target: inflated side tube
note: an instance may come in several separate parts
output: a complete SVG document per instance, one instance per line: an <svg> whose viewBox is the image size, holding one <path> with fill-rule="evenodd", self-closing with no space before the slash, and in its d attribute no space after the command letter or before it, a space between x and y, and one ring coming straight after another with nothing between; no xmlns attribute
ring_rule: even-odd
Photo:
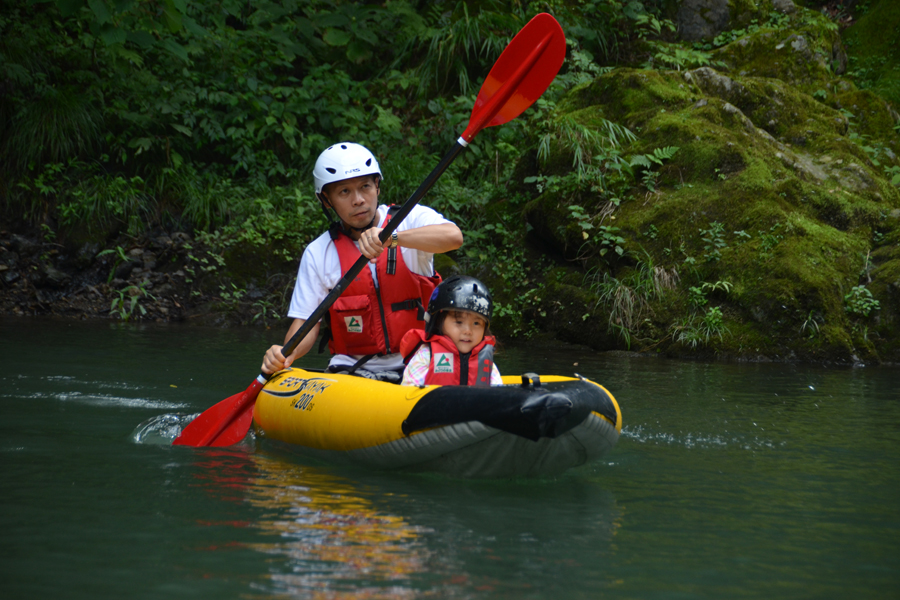
<svg viewBox="0 0 900 600"><path fill-rule="evenodd" d="M617 413L614 403L603 388L586 380L540 383L535 376L522 386L509 386L485 388L462 386L444 386L430 391L418 401L402 424L402 430L405 435L432 428L473 421L535 441L543 437L554 438L563 434L579 424L592 412L599 413L616 426Z"/></svg>

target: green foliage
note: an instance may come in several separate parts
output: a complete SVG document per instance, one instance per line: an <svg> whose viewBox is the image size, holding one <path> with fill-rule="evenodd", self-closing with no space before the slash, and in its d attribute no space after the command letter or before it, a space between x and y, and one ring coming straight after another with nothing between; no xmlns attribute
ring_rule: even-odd
<svg viewBox="0 0 900 600"><path fill-rule="evenodd" d="M675 24L671 20L658 18L658 16L648 12L641 12L635 16L634 21L638 37L645 40L649 37L660 37L664 31L676 32Z"/></svg>
<svg viewBox="0 0 900 600"><path fill-rule="evenodd" d="M460 1L453 3L449 10L437 3L431 7L427 20L428 26L422 28L417 36L411 39L400 58L409 60L416 56L422 57L417 70L421 94L434 93L441 95L454 94L467 95L477 91L477 80L487 72L513 35L525 24L524 15L520 10L509 11L506 3L488 0L482 3L478 10L470 12L469 3Z"/></svg>
<svg viewBox="0 0 900 600"><path fill-rule="evenodd" d="M724 225L718 222L711 222L708 229L699 229L704 243L704 256L708 262L717 261L721 260L721 251L727 247L727 243L725 240L724 229Z"/></svg>
<svg viewBox="0 0 900 600"><path fill-rule="evenodd" d="M689 315L673 323L669 329L669 334L675 342L695 348L699 345L708 345L713 338L717 337L722 341L724 333L731 333L724 324L724 317L720 306L708 306L709 300L708 295L717 292L729 293L733 286L729 281L719 280L713 283L705 282L698 286L691 286L688 290L688 303L691 310Z"/></svg>
<svg viewBox="0 0 900 600"><path fill-rule="evenodd" d="M658 174L653 170L655 166L662 166L664 162L672 158L680 148L672 146L666 146L668 147L656 148L650 153L630 156L626 164L626 169L634 175L636 173L633 167L641 167L642 171L641 180L645 188L650 192L656 192Z"/></svg>
<svg viewBox="0 0 900 600"><path fill-rule="evenodd" d="M843 36L849 60L848 73L860 89L870 89L887 99L896 107L900 104L900 50L896 42L898 25L900 25L900 4L888 0L873 3L871 10L864 10L866 3L858 7L856 23L844 32Z"/></svg>
<svg viewBox="0 0 900 600"><path fill-rule="evenodd" d="M880 310L880 302L874 298L871 292L865 286L859 285L851 288L850 292L844 296L845 311L849 314L857 317L868 318L873 311Z"/></svg>
<svg viewBox="0 0 900 600"><path fill-rule="evenodd" d="M116 246L115 249L105 249L97 254L98 258L108 254L113 254L115 255L113 264L107 279L107 285L113 280L117 268L123 263L129 260L125 250L120 246Z"/></svg>
<svg viewBox="0 0 900 600"><path fill-rule="evenodd" d="M711 292L723 291L727 294L733 286L730 282L720 280L713 283L705 282L698 286L692 286L688 289L689 299L689 304L694 311L698 310L707 305L708 301L707 294Z"/></svg>
<svg viewBox="0 0 900 600"><path fill-rule="evenodd" d="M693 48L686 48L677 44L668 44L660 42L655 42L650 46L654 49L651 57L642 67L649 69L657 65L664 69L670 68L678 71L706 66L724 67L723 61L713 61L711 53Z"/></svg>
<svg viewBox="0 0 900 600"><path fill-rule="evenodd" d="M645 322L644 317L651 312L650 302L663 296L667 290L674 289L678 281L678 274L674 269L670 270L655 265L651 256L644 251L643 257L636 261L636 266L621 277L616 277L609 273L598 268L593 268L586 273L583 284L599 298L594 308L608 311L608 329L617 333L629 348L634 337L638 335L640 328Z"/></svg>
<svg viewBox="0 0 900 600"><path fill-rule="evenodd" d="M545 133L539 138L537 155L539 162L546 163L550 156L559 152L572 155L572 162L578 181L593 180L602 188L605 174L610 168L617 168L623 162L617 150L622 144L634 141L636 137L631 131L622 126L603 119L598 123L592 123L590 127L583 125L567 114L544 122L543 127Z"/></svg>
<svg viewBox="0 0 900 600"><path fill-rule="evenodd" d="M619 233L620 229L612 226L600 226L597 232L593 237L594 244L598 249L598 254L603 258L608 252L613 251L617 256L624 256L624 245L627 241Z"/></svg>
<svg viewBox="0 0 900 600"><path fill-rule="evenodd" d="M725 333L731 332L724 324L723 314L720 307L715 306L708 309L702 316L692 315L683 319L672 326L670 332L672 339L678 343L683 344L692 348L708 345L713 338L718 337L721 341Z"/></svg>
<svg viewBox="0 0 900 600"><path fill-rule="evenodd" d="M138 286L134 285L130 285L123 289L115 292L116 296L113 300L110 307L110 316L126 322L135 316L136 309L141 317L147 314L147 309L139 302L143 299L147 299L156 300L145 288L143 283Z"/></svg>
<svg viewBox="0 0 900 600"><path fill-rule="evenodd" d="M601 133L550 117L556 99L566 90L603 72L593 56L612 57L634 28L654 28L642 2L613 0L509 5L500 1L421 3L397 0L379 5L346 0L289 0L278 4L200 0L109 3L90 0L10 1L0 17L0 73L0 118L13 126L0 131L0 169L13 176L5 182L4 213L36 223L54 219L71 226L77 223L99 229L138 229L180 222L207 231L245 218L253 200L274 186L309 185L307 174L321 148L342 138L372 146L386 166L386 202L401 202L419 183L468 118L477 85L511 37L537 11L552 10L567 31L570 56L553 86L525 117L506 126L484 132L448 175L465 187L469 179L493 178L495 185L508 176L524 149L520 145L528 119L547 144L569 144L581 180L592 180L602 187L606 170L618 168L617 143L634 136L613 123L601 124Z"/></svg>
<svg viewBox="0 0 900 600"><path fill-rule="evenodd" d="M714 48L718 48L729 44L747 35L756 33L763 29L780 30L787 28L790 24L790 15L776 11L772 11L768 16L766 22L760 23L758 19L753 19L747 27L734 29L722 32L715 37L711 43L695 43L694 48L701 50L708 50Z"/></svg>
<svg viewBox="0 0 900 600"><path fill-rule="evenodd" d="M814 311L810 311L800 327L800 334L807 332L808 339L812 339L818 335L820 331L818 320L819 318Z"/></svg>
<svg viewBox="0 0 900 600"><path fill-rule="evenodd" d="M783 240L783 236L777 232L784 226L780 223L776 223L766 232L759 230L759 237L760 241L759 254L761 260L766 260L771 257L773 249Z"/></svg>

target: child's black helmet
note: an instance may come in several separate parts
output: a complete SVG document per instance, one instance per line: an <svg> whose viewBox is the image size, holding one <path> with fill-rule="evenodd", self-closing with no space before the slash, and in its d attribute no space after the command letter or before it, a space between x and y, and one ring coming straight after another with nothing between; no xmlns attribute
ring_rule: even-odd
<svg viewBox="0 0 900 600"><path fill-rule="evenodd" d="M473 312L480 315L490 322L492 315L493 304L490 293L485 285L477 279L469 276L455 275L442 282L433 292L427 308L429 318L425 328L426 334L431 335L435 333L439 322L438 315L441 311L456 310L464 310Z"/></svg>

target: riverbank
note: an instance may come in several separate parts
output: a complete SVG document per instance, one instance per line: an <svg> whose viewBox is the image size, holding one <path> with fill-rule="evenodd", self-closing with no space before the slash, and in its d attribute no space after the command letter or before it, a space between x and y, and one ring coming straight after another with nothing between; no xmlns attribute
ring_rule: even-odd
<svg viewBox="0 0 900 600"><path fill-rule="evenodd" d="M0 316L52 316L76 319L92 318L162 322L187 321L213 325L271 324L279 320L280 314L273 303L280 290L275 287L261 290L252 284L240 290L203 271L198 266L211 261L208 250L185 232L163 233L133 238L121 237L105 248L96 243L86 243L77 249L45 239L0 230ZM274 278L275 284L286 283L289 277Z"/></svg>
<svg viewBox="0 0 900 600"><path fill-rule="evenodd" d="M77 320L102 320L163 323L172 322L221 327L245 326L286 329L289 321L283 316L294 278L287 275L269 277L270 285L264 287L251 283L240 289L221 272L197 273L197 265L211 262L209 248L183 231L135 238L123 237L110 247L102 248L97 244L86 244L76 251L61 244L32 236L0 231L0 317L47 317ZM801 363L860 367L872 362L853 355L848 359L842 355L820 357L811 360L775 347L754 349L743 353L683 351L673 348L652 347L641 351L604 348L605 354L635 357L662 357L724 362ZM570 319L572 311L551 311L539 321L540 329L531 329L527 337L535 344L566 342L590 347L615 345L608 339L584 339L593 330L585 322L575 326ZM501 325L496 330L502 339L524 341L518 332L505 330ZM889 367L896 363L880 362Z"/></svg>

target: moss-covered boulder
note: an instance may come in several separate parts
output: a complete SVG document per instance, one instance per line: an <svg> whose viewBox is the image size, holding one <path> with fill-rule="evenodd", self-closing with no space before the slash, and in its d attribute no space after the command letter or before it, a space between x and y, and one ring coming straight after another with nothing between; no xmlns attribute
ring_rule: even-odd
<svg viewBox="0 0 900 600"><path fill-rule="evenodd" d="M796 30L774 32L763 30L736 40L718 52L726 67L662 72L620 68L571 92L560 107L561 116L587 125L604 118L629 128L638 138L621 146L618 159L606 162L609 179L605 188L547 190L524 210L535 234L586 272L578 292L565 297L580 306L565 308L582 322L603 322L617 336L584 335L597 348L629 346L678 354L703 353L748 358L801 359L843 362L900 360L898 321L900 309L900 192L890 179L899 169L900 138L895 127L898 117L883 99L837 78L832 71L833 28L817 25L816 14L798 14ZM547 161L547 172L563 177L572 161L561 144L560 155ZM671 149L666 160L649 160L659 148ZM619 244L624 252L608 252Z"/></svg>
<svg viewBox="0 0 900 600"><path fill-rule="evenodd" d="M826 84L833 82L835 74L841 75L846 69L847 59L837 25L820 14L810 11L800 11L796 15L789 28L770 26L755 28L753 32L739 37L725 46L716 50L712 56L723 63L726 70L739 76L774 78L790 83L809 93L826 88Z"/></svg>

